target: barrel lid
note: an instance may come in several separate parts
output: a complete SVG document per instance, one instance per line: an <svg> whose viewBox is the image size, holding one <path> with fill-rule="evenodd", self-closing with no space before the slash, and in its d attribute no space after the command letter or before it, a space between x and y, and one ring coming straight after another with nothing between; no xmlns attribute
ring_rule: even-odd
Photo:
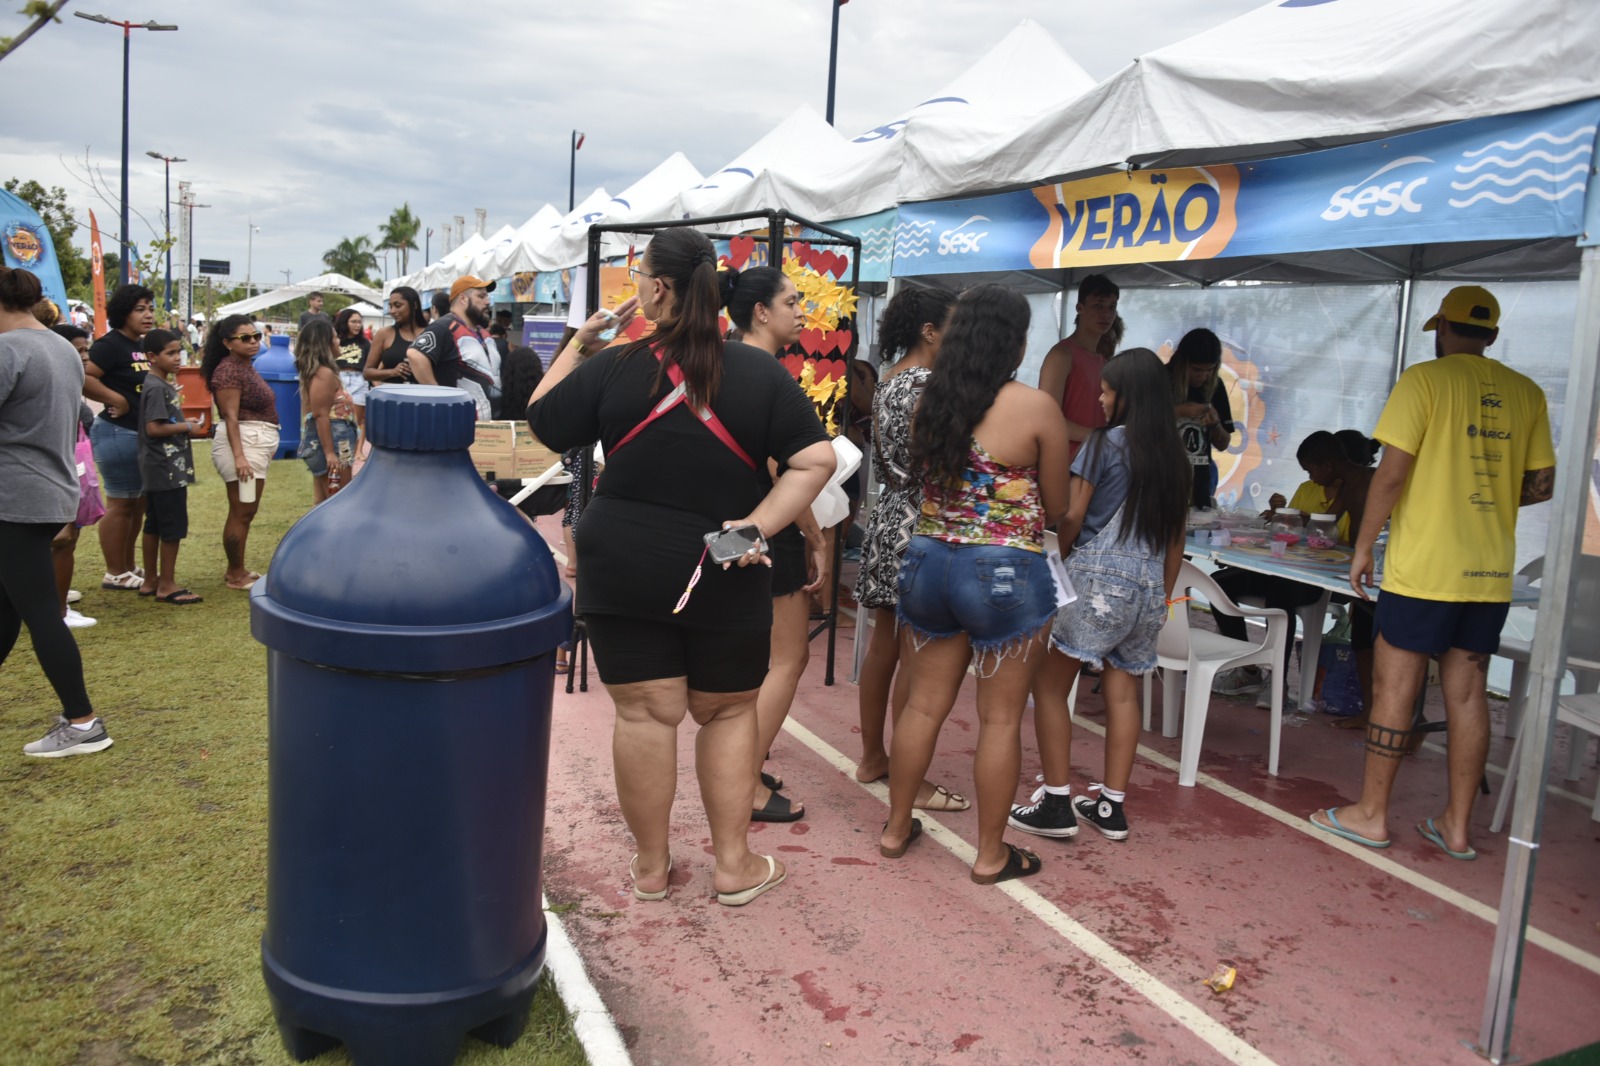
<svg viewBox="0 0 1600 1066"><path fill-rule="evenodd" d="M385 385L369 392L366 407L366 434L374 447L419 452L450 451L469 448L474 441L477 406L469 394L458 388L429 385Z"/></svg>

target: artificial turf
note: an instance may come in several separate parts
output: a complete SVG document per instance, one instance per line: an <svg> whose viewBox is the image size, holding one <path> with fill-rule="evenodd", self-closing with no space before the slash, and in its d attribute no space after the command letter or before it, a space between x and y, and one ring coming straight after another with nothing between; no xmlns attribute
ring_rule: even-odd
<svg viewBox="0 0 1600 1066"><path fill-rule="evenodd" d="M259 968L259 942L265 919L267 738L265 650L250 636L247 594L225 588L220 532L227 505L221 484L198 446L200 482L189 491L190 533L178 557L177 577L206 602L182 607L98 588L104 567L94 529L85 530L77 551L78 608L99 625L74 631L83 655L88 690L115 743L101 754L54 760L25 758L20 747L48 730L60 708L31 651L26 631L0 672L0 1061L9 1066L289 1063L276 1031ZM582 1064L586 1059L547 973L524 1037L509 1051L465 1040L459 1063ZM310 477L301 462L275 462L249 540L247 564L264 573L281 536L311 505ZM350 1061L342 1049L316 1061L332 1064Z"/></svg>

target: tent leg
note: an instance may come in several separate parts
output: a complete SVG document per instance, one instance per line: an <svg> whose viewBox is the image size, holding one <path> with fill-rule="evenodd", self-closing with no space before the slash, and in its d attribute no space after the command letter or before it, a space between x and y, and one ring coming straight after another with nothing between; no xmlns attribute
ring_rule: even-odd
<svg viewBox="0 0 1600 1066"><path fill-rule="evenodd" d="M1479 1042L1475 1049L1497 1065L1508 1060L1553 744L1553 724L1566 653L1568 612L1575 589L1575 567L1582 550L1597 423L1597 386L1600 382L1600 248L1584 248L1577 304L1579 310L1566 394L1566 411L1558 455L1553 511L1550 520L1541 602L1531 655L1529 695L1523 711L1522 748L1504 881Z"/></svg>

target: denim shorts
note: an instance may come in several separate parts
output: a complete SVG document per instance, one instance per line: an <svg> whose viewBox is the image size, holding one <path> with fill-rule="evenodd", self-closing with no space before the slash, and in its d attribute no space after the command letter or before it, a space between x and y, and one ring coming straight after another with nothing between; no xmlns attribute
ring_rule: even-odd
<svg viewBox="0 0 1600 1066"><path fill-rule="evenodd" d="M303 460L314 477L325 477L328 473L328 463L322 447L314 416L308 415L305 419L301 438L296 454ZM358 429L353 421L345 419L330 419L330 433L336 450L346 465L353 463Z"/></svg>
<svg viewBox="0 0 1600 1066"><path fill-rule="evenodd" d="M106 496L110 498L127 499L138 498L143 495L139 463L139 435L137 431L118 426L98 416L92 423L90 434L95 463Z"/></svg>
<svg viewBox="0 0 1600 1066"><path fill-rule="evenodd" d="M1157 665L1157 639L1167 617L1163 557L1139 549L1117 546L1100 549L1091 544L1088 550L1071 554L1065 564L1077 598L1058 612L1051 633L1052 644L1065 655L1100 669L1107 666L1138 676L1150 673Z"/></svg>
<svg viewBox="0 0 1600 1066"><path fill-rule="evenodd" d="M1047 626L1055 609L1054 585L1044 554L1007 546L956 544L916 535L905 551L898 579L897 619L921 640L948 638L965 633L979 656L992 651L1004 656L1025 647L1027 641Z"/></svg>

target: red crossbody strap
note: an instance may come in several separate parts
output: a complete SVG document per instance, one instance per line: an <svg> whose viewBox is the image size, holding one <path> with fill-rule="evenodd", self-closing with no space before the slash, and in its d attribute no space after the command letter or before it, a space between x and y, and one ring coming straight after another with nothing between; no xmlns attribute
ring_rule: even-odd
<svg viewBox="0 0 1600 1066"><path fill-rule="evenodd" d="M682 370L675 363L666 367L667 378L675 387L653 407L649 415L609 450L612 454L639 435L644 429L679 405L688 402L687 391ZM753 470L758 470L757 464L743 449L714 411L707 408L694 411L703 424L728 448ZM655 354L659 362L663 358L658 350Z"/></svg>

